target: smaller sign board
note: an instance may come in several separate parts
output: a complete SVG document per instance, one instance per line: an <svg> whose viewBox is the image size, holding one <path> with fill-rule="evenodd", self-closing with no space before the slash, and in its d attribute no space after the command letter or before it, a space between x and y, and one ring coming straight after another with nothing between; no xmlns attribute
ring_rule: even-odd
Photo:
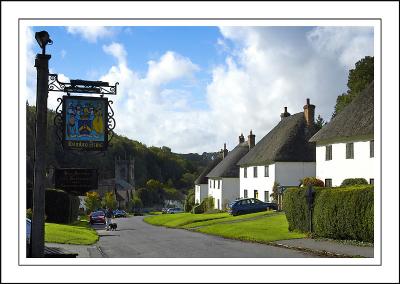
<svg viewBox="0 0 400 284"><path fill-rule="evenodd" d="M108 99L101 97L64 96L63 97L63 148L71 150L104 151L106 150L108 142L108 132L107 128L108 112Z"/></svg>
<svg viewBox="0 0 400 284"><path fill-rule="evenodd" d="M55 186L56 188L64 190L68 192L75 192L82 195L88 191L98 189L98 173L97 169L68 168L61 168L59 169L55 169Z"/></svg>

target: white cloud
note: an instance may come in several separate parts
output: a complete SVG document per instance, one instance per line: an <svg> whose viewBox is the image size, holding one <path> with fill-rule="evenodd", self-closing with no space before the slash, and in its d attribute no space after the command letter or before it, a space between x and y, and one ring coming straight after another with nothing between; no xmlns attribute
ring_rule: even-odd
<svg viewBox="0 0 400 284"><path fill-rule="evenodd" d="M126 64L126 61L127 53L123 45L118 43L117 43L114 42L109 45L103 45L103 51L110 55L111 55L117 59L120 65L121 64Z"/></svg>
<svg viewBox="0 0 400 284"><path fill-rule="evenodd" d="M108 73L99 79L113 84L118 81L117 96L111 98L114 102L113 106L117 123L116 132L149 145L161 146L165 145L179 152L194 152L202 148L205 151L212 148L210 133L204 127L208 120L209 114L204 111L196 111L191 108L188 99L190 94L183 90L166 88L161 85L167 83L192 77L194 72L199 68L187 58L172 52L167 52L157 60L149 62L147 74L144 78L124 64L120 64L109 69ZM118 58L119 52L109 52L111 48L104 50L109 54ZM111 50L124 50L123 45L119 45L119 47ZM199 140L205 143L202 147L198 145Z"/></svg>
<svg viewBox="0 0 400 284"><path fill-rule="evenodd" d="M346 90L347 77L349 68L354 68L355 62L367 55L373 55L373 38L369 30L354 28L332 29L316 28L309 31L293 27L221 27L220 29L225 41L230 41L235 48L227 56L225 63L213 69L212 81L207 88L207 95L208 101L214 121L214 131L218 138L219 144L226 140L230 149L238 143L236 138L243 130L245 137L252 128L257 141L265 135L279 122L284 106L288 106L288 111L293 114L302 111L307 98L311 98L311 103L316 104L316 115L321 114L325 120L330 119L337 96Z"/></svg>
<svg viewBox="0 0 400 284"><path fill-rule="evenodd" d="M171 51L167 51L157 62L152 60L148 62L149 68L147 74L147 79L150 84L159 85L178 79L178 78L190 76L192 73L199 70L199 67L191 62L190 59L183 57L176 53Z"/></svg>
<svg viewBox="0 0 400 284"><path fill-rule="evenodd" d="M61 57L64 59L67 53L67 51L63 49L61 51Z"/></svg>
<svg viewBox="0 0 400 284"><path fill-rule="evenodd" d="M72 34L81 36L83 38L89 42L94 43L100 38L111 37L114 33L112 27L96 26L70 26L68 27L67 28L67 32Z"/></svg>
<svg viewBox="0 0 400 284"><path fill-rule="evenodd" d="M355 62L365 55L373 55L373 36L374 38L373 28L369 27L317 27L307 35L308 40L310 41L312 45L318 52L328 56L338 58L342 65L348 68L353 68Z"/></svg>

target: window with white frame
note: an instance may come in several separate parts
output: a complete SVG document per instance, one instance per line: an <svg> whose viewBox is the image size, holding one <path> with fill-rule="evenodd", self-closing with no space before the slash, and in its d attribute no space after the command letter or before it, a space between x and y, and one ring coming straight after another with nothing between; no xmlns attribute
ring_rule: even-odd
<svg viewBox="0 0 400 284"><path fill-rule="evenodd" d="M374 140L371 140L370 143L370 156L371 158L374 157Z"/></svg>
<svg viewBox="0 0 400 284"><path fill-rule="evenodd" d="M269 191L264 191L264 202L269 202Z"/></svg>
<svg viewBox="0 0 400 284"><path fill-rule="evenodd" d="M326 151L325 160L332 160L332 145L327 145L325 148Z"/></svg>
<svg viewBox="0 0 400 284"><path fill-rule="evenodd" d="M246 189L244 189L244 198L248 198L248 190Z"/></svg>
<svg viewBox="0 0 400 284"><path fill-rule="evenodd" d="M346 159L354 159L354 143L352 142L350 143L346 143Z"/></svg>
<svg viewBox="0 0 400 284"><path fill-rule="evenodd" d="M247 178L247 167L242 168L244 169L244 178Z"/></svg>
<svg viewBox="0 0 400 284"><path fill-rule="evenodd" d="M253 177L255 177L256 179L257 175L257 167L253 167Z"/></svg>

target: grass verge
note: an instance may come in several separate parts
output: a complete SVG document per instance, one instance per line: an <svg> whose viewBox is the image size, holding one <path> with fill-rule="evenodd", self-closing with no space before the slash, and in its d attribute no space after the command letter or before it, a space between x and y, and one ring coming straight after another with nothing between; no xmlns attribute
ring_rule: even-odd
<svg viewBox="0 0 400 284"><path fill-rule="evenodd" d="M227 213L205 214L197 214L185 213L172 215L168 214L148 217L144 218L144 221L153 225L194 230L203 233L210 234L232 239L264 243L268 243L273 241L307 237L302 233L288 231L288 224L284 214L271 211L265 211L256 213L237 216L232 216Z"/></svg>
<svg viewBox="0 0 400 284"><path fill-rule="evenodd" d="M288 232L288 224L284 214L277 214L279 215L270 216L253 220L244 220L241 222L217 224L201 227L195 230L200 232L219 236L227 238L254 242L267 243L278 240L282 240L300 238L304 238L305 234L297 232Z"/></svg>
<svg viewBox="0 0 400 284"><path fill-rule="evenodd" d="M45 242L56 243L70 244L85 245L89 245L97 242L99 238L98 235L94 229L92 229L87 221L77 221L69 225L63 224L49 223L45 223Z"/></svg>

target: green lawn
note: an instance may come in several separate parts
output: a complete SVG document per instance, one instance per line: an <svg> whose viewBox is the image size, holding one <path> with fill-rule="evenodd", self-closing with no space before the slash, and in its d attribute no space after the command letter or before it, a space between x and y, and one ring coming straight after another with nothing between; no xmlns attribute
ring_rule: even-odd
<svg viewBox="0 0 400 284"><path fill-rule="evenodd" d="M209 234L216 235L228 238L234 239L267 243L273 241L299 238L303 238L307 235L300 233L288 231L288 224L284 214L280 214L278 215L269 216L253 220L245 220L241 222L221 224L217 224L206 226L196 229L196 231Z"/></svg>
<svg viewBox="0 0 400 284"><path fill-rule="evenodd" d="M288 224L284 213L279 213L272 211L265 211L256 213L237 216L232 216L227 213L205 214L198 214L184 213L171 215L169 214L147 217L143 221L153 225L163 226L177 228L189 229L200 232L224 237L234 239L266 243L273 241L280 240L298 238L304 238L306 234L288 231Z"/></svg>
<svg viewBox="0 0 400 284"><path fill-rule="evenodd" d="M145 222L153 225L171 227L176 228L181 227L188 224L196 222L216 219L221 218L225 218L231 215L227 213L203 214L181 213L177 214L166 214L151 216L144 218Z"/></svg>
<svg viewBox="0 0 400 284"><path fill-rule="evenodd" d="M97 242L99 238L95 230L91 228L87 221L78 221L70 225L51 223L45 223L45 242L58 243L69 244L88 245Z"/></svg>

